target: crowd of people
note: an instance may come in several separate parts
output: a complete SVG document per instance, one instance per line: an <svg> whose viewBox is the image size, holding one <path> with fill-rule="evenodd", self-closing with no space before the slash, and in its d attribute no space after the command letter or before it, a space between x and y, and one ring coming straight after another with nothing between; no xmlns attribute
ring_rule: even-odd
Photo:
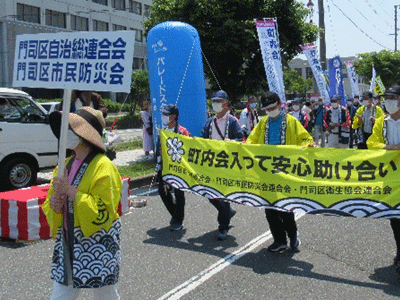
<svg viewBox="0 0 400 300"><path fill-rule="evenodd" d="M121 226L117 210L121 191L121 181L118 171L106 154L107 149L102 139L107 111L100 98L93 92L75 93L70 109L67 148L72 151L66 162L65 172L59 176L56 168L43 209L55 240L51 276L54 280L52 299L77 299L80 288L93 288L96 299L119 299L116 287L118 280L120 264L120 236ZM370 92L365 92L360 100L358 96L348 100L345 107L339 97L332 97L329 104L321 100L304 102L300 97L284 105L276 93L268 92L258 99L254 96L249 97L246 107L240 114L240 118L232 115L231 104L225 91L217 91L212 98L212 108L215 114L211 115L202 126L201 137L206 139L243 142L248 144L293 145L320 147L400 150L400 86L391 86L382 97L375 98ZM274 241L267 247L270 252L282 252L289 248L297 252L301 243L293 212L265 208L265 214ZM169 230L178 231L183 229L185 201L185 193L162 180L162 167L161 144L154 148L159 187L158 192L171 217ZM225 240L228 236L231 220L237 212L223 199L208 199L217 210L217 240ZM161 121L165 130L189 136L188 130L179 123L179 107L169 103L161 109ZM142 113L145 151L147 156L153 150L150 102L144 102L144 109ZM400 220L393 217L390 221L397 247L397 254L394 260L395 269L400 273ZM50 115L50 124L54 134L59 138L62 112L57 110ZM90 263L81 263L90 256ZM267 116L259 117L259 111Z"/></svg>
<svg viewBox="0 0 400 300"><path fill-rule="evenodd" d="M210 116L203 127L201 137L227 141L232 140L252 144L289 145L299 145L315 147L372 149L400 149L400 86L393 86L381 96L375 96L370 92L364 92L361 97L357 96L347 100L346 105L342 105L342 99L337 96L332 97L328 103L324 103L322 98L306 101L298 97L284 105L276 93L268 92L258 100L255 96L249 96L247 105L237 118L230 109L230 103L227 93L221 90L215 93L212 99L212 108L215 114ZM289 248L297 251L301 243L293 213L269 209L265 209L266 216L273 238L273 242L267 249L273 252L281 252ZM236 213L227 202L211 199L210 201L218 210L218 227L217 240L223 240L227 238L231 219ZM391 218L391 225L397 245L397 254L394 260L395 268L400 274L400 220ZM178 226L174 225L174 215L167 205L168 211L172 214L170 230L181 230L183 226L183 206L181 206L180 220ZM184 193L181 193L174 203L184 203ZM175 106L175 116L179 115L179 109ZM260 111L267 116L259 118ZM163 189L169 184L162 182ZM165 204L164 195L160 194Z"/></svg>
<svg viewBox="0 0 400 300"><path fill-rule="evenodd" d="M373 126L376 119L386 114L385 105L381 100L379 96L375 96L370 92L364 92L360 100L358 95L353 98L347 99L346 105L342 105L343 102L341 98L337 96L331 98L329 103L324 103L322 98L307 101L302 105L302 98L296 98L287 105L287 111L298 119L307 130L309 132L313 134L314 141L318 143L318 146L324 147L326 146L334 148L348 148L367 149L366 142L372 133Z"/></svg>

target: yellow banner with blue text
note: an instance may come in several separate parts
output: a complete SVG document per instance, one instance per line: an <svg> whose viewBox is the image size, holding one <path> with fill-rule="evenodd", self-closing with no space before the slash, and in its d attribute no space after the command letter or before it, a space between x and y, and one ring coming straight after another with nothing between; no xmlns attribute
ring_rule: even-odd
<svg viewBox="0 0 400 300"><path fill-rule="evenodd" d="M376 79L374 90L375 95L382 95L385 93L385 89L386 90L384 85L379 75Z"/></svg>
<svg viewBox="0 0 400 300"><path fill-rule="evenodd" d="M194 138L162 130L160 133L162 149L163 171L163 180L176 188L202 196L257 207L284 209L296 212L319 214L377 218L385 218L400 217L400 177L398 171L400 167L400 152L392 150L368 150L320 148L280 145L248 145L243 143Z"/></svg>

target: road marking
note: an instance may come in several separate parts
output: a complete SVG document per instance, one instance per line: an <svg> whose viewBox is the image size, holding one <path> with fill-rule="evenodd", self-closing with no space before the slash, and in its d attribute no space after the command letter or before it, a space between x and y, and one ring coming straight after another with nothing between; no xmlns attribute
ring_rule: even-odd
<svg viewBox="0 0 400 300"><path fill-rule="evenodd" d="M187 281L167 293L157 300L166 300L164 299L172 300L179 299L206 281L243 256L252 251L273 237L270 231L268 231L263 234L257 237L241 248L223 258L216 263L212 265L207 269L194 276ZM296 214L295 220L297 220L304 216L304 213Z"/></svg>

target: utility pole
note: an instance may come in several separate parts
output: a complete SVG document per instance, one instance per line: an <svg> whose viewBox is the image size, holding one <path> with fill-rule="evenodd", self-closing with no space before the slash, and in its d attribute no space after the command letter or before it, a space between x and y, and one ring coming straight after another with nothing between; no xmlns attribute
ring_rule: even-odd
<svg viewBox="0 0 400 300"><path fill-rule="evenodd" d="M319 35L320 39L320 59L322 70L326 70L326 51L325 32L324 12L323 0L318 0L319 21L319 28L323 30L321 31Z"/></svg>
<svg viewBox="0 0 400 300"><path fill-rule="evenodd" d="M395 47L394 51L397 52L397 37L398 33L397 32L397 9L398 5L394 5L395 11L395 34L394 32L395 38Z"/></svg>

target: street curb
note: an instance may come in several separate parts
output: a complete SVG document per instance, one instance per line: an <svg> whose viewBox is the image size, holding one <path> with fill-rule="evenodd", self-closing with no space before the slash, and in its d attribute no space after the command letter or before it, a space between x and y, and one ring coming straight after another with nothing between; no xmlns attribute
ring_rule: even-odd
<svg viewBox="0 0 400 300"><path fill-rule="evenodd" d="M156 183L154 179L153 179L156 175L156 173L152 173L150 174L141 176L133 178L130 178L129 189L134 189L148 186L152 185L153 187Z"/></svg>

